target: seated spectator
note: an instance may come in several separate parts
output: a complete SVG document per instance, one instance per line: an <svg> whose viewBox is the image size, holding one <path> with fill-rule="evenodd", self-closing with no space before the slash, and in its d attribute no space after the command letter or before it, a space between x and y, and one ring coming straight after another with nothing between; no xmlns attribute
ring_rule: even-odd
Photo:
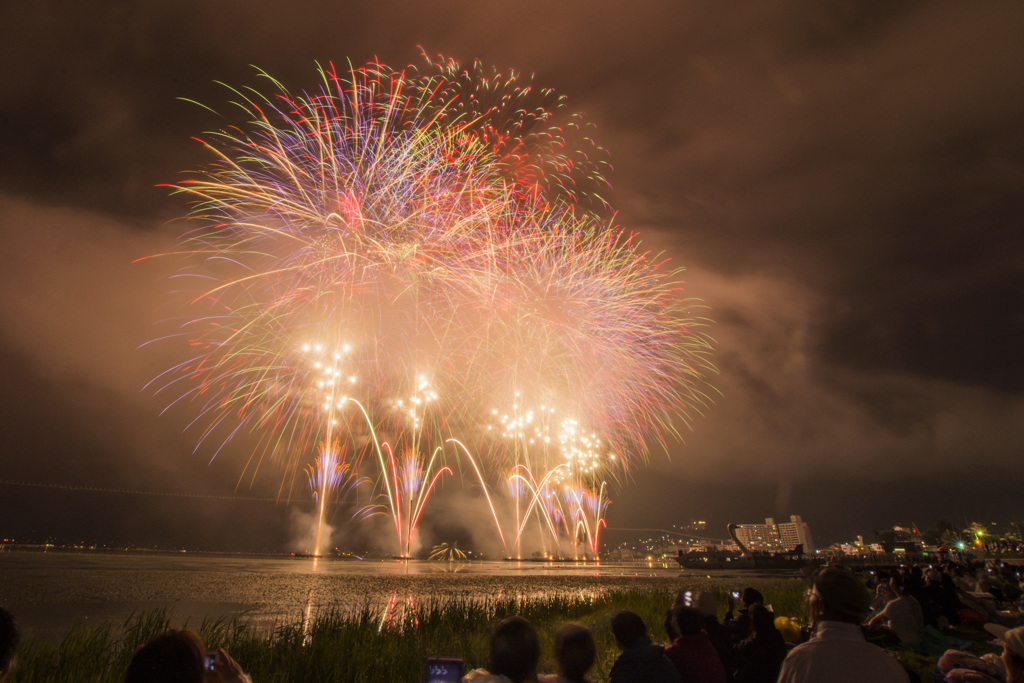
<svg viewBox="0 0 1024 683"><path fill-rule="evenodd" d="M933 604L938 608L940 616L937 625L940 629L949 626L954 626L960 622L959 611L962 607L957 597L955 587L952 582L938 570L930 569L925 574L926 583L924 589L924 593Z"/></svg>
<svg viewBox="0 0 1024 683"><path fill-rule="evenodd" d="M898 573L891 578L890 583L892 591L897 597L886 604L884 608L868 622L868 626L880 625L886 627L898 637L901 644L910 648L915 648L920 644L924 629L924 620L921 605L916 599L909 594L910 588L910 579L905 573Z"/></svg>
<svg viewBox="0 0 1024 683"><path fill-rule="evenodd" d="M703 629L704 617L695 607L679 606L674 611L674 620L679 637L665 650L665 654L679 672L683 681L698 683L725 683L727 679L725 668L708 635Z"/></svg>
<svg viewBox="0 0 1024 683"><path fill-rule="evenodd" d="M681 683L681 679L674 665L667 658L663 647L652 643L647 635L646 626L641 617L632 611L622 610L612 614L610 620L611 629L621 653L614 663L610 673L609 683Z"/></svg>
<svg viewBox="0 0 1024 683"><path fill-rule="evenodd" d="M719 622L717 615L718 611L717 601L711 592L697 592L693 599L693 606L699 610L704 618L703 627L725 668L727 680L732 681L732 672L735 667L733 646L728 632L723 624Z"/></svg>
<svg viewBox="0 0 1024 683"><path fill-rule="evenodd" d="M677 608L683 606L692 606L693 594L691 591L680 591L677 595L673 603L667 611L665 615L664 624L664 631L670 643L677 639L679 635L675 625L674 614Z"/></svg>
<svg viewBox="0 0 1024 683"><path fill-rule="evenodd" d="M967 570L960 566L956 566L952 568L953 576L953 580L958 590L968 593L973 592L977 589L977 585L972 568L968 565Z"/></svg>
<svg viewBox="0 0 1024 683"><path fill-rule="evenodd" d="M938 660L934 676L936 683L1006 683L1006 676L1002 662L993 655L986 655L982 657L967 652L955 650L947 650Z"/></svg>
<svg viewBox="0 0 1024 683"><path fill-rule="evenodd" d="M206 650L199 636L194 631L177 629L164 632L137 649L131 659L124 679L125 683L203 683L210 680L204 673ZM238 665L224 650L220 649L216 652L213 666L214 680L225 683L252 683Z"/></svg>
<svg viewBox="0 0 1024 683"><path fill-rule="evenodd" d="M529 621L519 616L510 616L500 621L491 633L489 657L487 669L475 669L462 678L462 683L533 683L538 680L536 670L540 655L539 640L535 629Z"/></svg>
<svg viewBox="0 0 1024 683"><path fill-rule="evenodd" d="M870 608L872 614L876 614L882 611L889 602L897 598L893 592L889 581L884 581L877 584L875 591L874 597L871 603Z"/></svg>
<svg viewBox="0 0 1024 683"><path fill-rule="evenodd" d="M1002 564L997 573L1003 598L1007 602L1016 603L1022 597L1022 593L1017 576L1011 565Z"/></svg>
<svg viewBox="0 0 1024 683"><path fill-rule="evenodd" d="M728 609L725 616L724 623L734 644L748 637L750 633L748 611L751 605L764 603L763 595L756 589L752 587L748 587L742 590L740 599L743 606L734 618L733 612L735 604L735 598L730 594Z"/></svg>
<svg viewBox="0 0 1024 683"><path fill-rule="evenodd" d="M559 675L553 675L547 674L538 676L540 683L585 683L587 671L593 666L596 658L596 647L590 631L584 626L580 624L571 623L565 625L556 633L554 643L555 657L558 664Z"/></svg>
<svg viewBox="0 0 1024 683"><path fill-rule="evenodd" d="M0 683L8 679L15 666L16 652L20 638L20 633L13 615L4 608L0 608Z"/></svg>
<svg viewBox="0 0 1024 683"><path fill-rule="evenodd" d="M774 624L777 630L783 638L787 645L796 645L805 641L803 629L798 621L785 616L779 616L775 618Z"/></svg>
<svg viewBox="0 0 1024 683"><path fill-rule="evenodd" d="M787 647L782 635L776 628L773 613L761 604L753 604L749 610L751 636L741 642L736 648L736 671L734 679L736 683L775 683L787 652Z"/></svg>
<svg viewBox="0 0 1024 683"><path fill-rule="evenodd" d="M1007 683L1024 683L1024 627L1018 627L1007 631L1003 636L1004 648L1002 655L1002 661L1006 669Z"/></svg>
<svg viewBox="0 0 1024 683"><path fill-rule="evenodd" d="M924 570L919 565L915 565L909 569L909 579L907 583L906 594L916 599L922 611L923 623L923 628L929 626L935 629L944 629L949 625L947 620L943 615L940 605L933 600L927 586L928 579ZM930 568L928 572L934 572Z"/></svg>
<svg viewBox="0 0 1024 683"><path fill-rule="evenodd" d="M777 683L862 683L867 680L876 683L908 683L909 678L897 660L883 650L867 642L859 625L867 612L870 600L867 590L850 571L829 567L816 574L809 596L809 609L814 629L812 639L792 649L784 660Z"/></svg>
<svg viewBox="0 0 1024 683"><path fill-rule="evenodd" d="M997 606L1005 599L1001 588L1001 583L995 575L990 571L986 571L979 574L977 585L977 591L984 594L991 595Z"/></svg>

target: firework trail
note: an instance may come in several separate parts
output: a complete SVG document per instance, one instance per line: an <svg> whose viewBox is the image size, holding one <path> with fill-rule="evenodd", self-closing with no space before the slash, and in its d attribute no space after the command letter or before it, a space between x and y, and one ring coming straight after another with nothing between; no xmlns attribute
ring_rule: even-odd
<svg viewBox="0 0 1024 683"><path fill-rule="evenodd" d="M189 341L188 356L150 383L171 404L194 404L199 445L209 444L214 455L243 435L255 445L242 477L271 463L282 470L281 494L289 496L304 466L324 521L332 492L377 462L377 495L383 496L404 548L444 467L433 463L447 441L476 432L487 420L486 408L516 396L519 404L557 407L561 419L596 426L592 442L549 447L532 456L521 438L478 442L473 466L482 487L488 477L513 481L515 503L540 512L552 507L549 487L559 483L580 491L595 490L608 476L622 484L630 466L646 457L648 440L665 441L707 403L710 345L697 303L682 296L678 273L585 207L604 204L597 190L604 186L602 153L566 113L564 99L519 77L439 58L401 72L376 62L341 75L333 67L321 68L318 88L295 96L271 77L272 94L232 89L244 121L209 134L204 144L215 160L172 187L191 201L193 228L182 237L180 280L188 315L174 336ZM438 405L429 411L403 406L396 397L418 395L427 384ZM585 505L562 503L558 520L579 520ZM588 516L593 541L604 508ZM525 519L517 512L518 539ZM520 500L531 487L533 500Z"/></svg>
<svg viewBox="0 0 1024 683"><path fill-rule="evenodd" d="M306 469L310 489L314 494L317 506L317 536L315 542L315 549L320 549L324 541L322 534L326 525L326 513L329 494L348 489L353 489L360 484L359 478L353 474L351 466L340 463L340 449L336 440L330 442L324 441L320 446L320 452L312 465ZM356 515L367 511L361 510Z"/></svg>

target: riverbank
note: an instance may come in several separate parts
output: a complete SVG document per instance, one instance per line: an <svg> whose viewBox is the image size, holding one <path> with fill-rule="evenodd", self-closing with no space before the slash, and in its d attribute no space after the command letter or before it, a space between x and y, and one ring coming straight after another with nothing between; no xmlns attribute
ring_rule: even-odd
<svg viewBox="0 0 1024 683"><path fill-rule="evenodd" d="M630 609L642 615L654 640L665 640L661 625L675 591L635 589L594 594L531 599L518 595L471 600L436 597L417 604L408 604L402 596L393 603L368 606L355 613L329 610L296 621L279 623L272 630L256 629L241 619L207 621L189 626L199 631L208 647L225 647L258 683L293 681L420 681L426 660L431 656L462 657L466 670L486 665L489 630L499 618L519 613L535 624L542 637L541 671L554 672L552 636L565 621L579 621L592 630L600 652L591 680L606 681L617 652L608 625L608 616L617 609ZM112 683L120 681L132 652L137 646L168 627L181 627L160 610L135 616L122 627L79 627L71 630L60 643L29 642L22 649L14 683L50 681ZM782 579L763 586L766 599L792 613L802 604L805 585L798 580ZM712 590L724 607L729 584L707 579L680 585L683 590Z"/></svg>
<svg viewBox="0 0 1024 683"><path fill-rule="evenodd" d="M687 574L676 567L655 564L595 563L439 562L383 560L345 561L326 559L180 553L157 555L150 553L85 553L53 552L0 552L0 603L18 615L27 634L58 642L74 624L121 626L132 614L166 609L172 622L198 624L205 618L227 620L239 617L261 632L327 610L350 613L371 605L420 604L433 599L471 601L503 596L518 596L529 599L592 595L641 587L670 594ZM725 582L738 583L739 576L715 572Z"/></svg>
<svg viewBox="0 0 1024 683"><path fill-rule="evenodd" d="M467 670L486 665L489 632L496 621L512 613L524 616L539 629L542 647L541 672L554 672L553 633L567 620L586 624L594 636L599 653L590 681L606 682L618 652L608 625L611 612L628 608L643 616L653 640L665 642L662 621L676 590L633 589L595 594L532 599L514 595L473 600L436 596L416 604L399 597L384 604L368 605L356 612L325 611L278 623L273 629L256 628L242 618L206 620L199 624L174 622L163 609L135 615L120 627L75 627L58 643L31 641L22 648L13 683L41 683L59 680L68 683L119 683L134 649L167 628L188 626L198 631L208 647L225 647L257 682L420 681L427 658L437 656L462 658ZM802 617L807 584L800 579L769 579L755 582L779 616ZM723 615L732 579L681 579L678 589L713 592ZM924 680L931 680L936 658L912 652L899 652L900 661ZM993 651L984 634L960 633L976 643L978 652Z"/></svg>
<svg viewBox="0 0 1024 683"><path fill-rule="evenodd" d="M606 681L617 652L608 625L608 616L617 609L630 609L642 615L654 640L664 642L663 617L679 591L708 591L717 597L720 618L725 614L728 593L750 585L759 589L776 614L804 621L807 582L798 576L744 572L697 573L655 564L552 565L532 563L316 562L305 559L176 556L115 558L98 555L77 556L5 553L0 556L0 601L28 626L14 681L121 682L131 652L140 644L167 628L189 628L200 632L209 647L225 647L259 683L375 680L420 681L427 658L436 656L463 658L467 670L486 665L488 633L497 620L512 613L524 616L537 626L543 642L542 672L553 672L552 635L566 621L580 621L593 631L600 652L590 680ZM936 658L904 651L900 661L930 681ZM987 646L987 633L964 631L955 635L976 645L980 655Z"/></svg>

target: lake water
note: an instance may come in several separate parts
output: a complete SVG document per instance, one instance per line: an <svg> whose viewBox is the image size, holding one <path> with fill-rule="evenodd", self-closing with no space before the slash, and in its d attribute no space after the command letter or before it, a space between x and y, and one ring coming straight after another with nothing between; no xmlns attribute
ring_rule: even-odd
<svg viewBox="0 0 1024 683"><path fill-rule="evenodd" d="M388 560L345 561L330 559L222 555L187 553L44 552L0 551L0 604L16 615L26 635L58 640L74 623L121 625L135 612L167 608L173 625L198 627L204 618L243 617L259 629L269 629L282 622L293 623L327 609L353 609L368 605L376 609L450 599L482 599L515 596L534 598L561 595L597 596L604 591L642 587L652 590L678 591L684 574L679 568L664 565L607 563L596 564L513 562L448 563Z"/></svg>

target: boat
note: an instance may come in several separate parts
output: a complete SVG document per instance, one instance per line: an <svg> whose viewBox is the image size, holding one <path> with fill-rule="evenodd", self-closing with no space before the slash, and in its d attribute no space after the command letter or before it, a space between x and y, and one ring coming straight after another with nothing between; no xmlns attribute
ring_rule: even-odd
<svg viewBox="0 0 1024 683"><path fill-rule="evenodd" d="M676 558L680 566L687 569L742 569L765 570L798 570L803 568L820 564L817 558L805 554L803 543L798 544L790 550L777 552L751 551L740 541L736 533L737 524L729 524L728 529L733 541L739 549L740 553L724 550L713 550L684 552L680 550Z"/></svg>
<svg viewBox="0 0 1024 683"><path fill-rule="evenodd" d="M709 570L726 569L739 566L740 555L731 551L711 549L713 550L693 550L686 552L679 550L676 559L680 566L687 569L700 569Z"/></svg>

